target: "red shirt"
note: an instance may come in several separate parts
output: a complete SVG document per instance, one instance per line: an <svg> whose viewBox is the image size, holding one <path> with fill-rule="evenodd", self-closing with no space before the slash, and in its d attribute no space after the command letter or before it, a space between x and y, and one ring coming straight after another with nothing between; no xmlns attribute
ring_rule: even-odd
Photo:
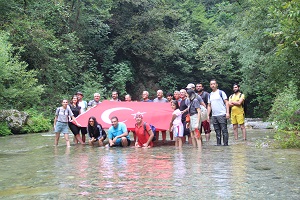
<svg viewBox="0 0 300 200"><path fill-rule="evenodd" d="M148 131L151 130L150 126L147 122L146 125L146 131L144 128L144 122L142 122L140 126L138 125L135 126L135 132L138 142L139 146L143 147L143 144L147 143L148 140L150 136ZM149 144L150 147L153 147L153 143L152 140Z"/></svg>

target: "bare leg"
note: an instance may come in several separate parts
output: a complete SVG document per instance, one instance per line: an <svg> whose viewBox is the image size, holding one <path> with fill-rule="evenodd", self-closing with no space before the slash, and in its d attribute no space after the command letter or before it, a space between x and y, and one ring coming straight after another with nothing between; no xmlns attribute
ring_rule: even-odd
<svg viewBox="0 0 300 200"><path fill-rule="evenodd" d="M233 124L233 129L235 140L238 140L238 124Z"/></svg>
<svg viewBox="0 0 300 200"><path fill-rule="evenodd" d="M166 131L162 131L162 139L164 143L166 140Z"/></svg>
<svg viewBox="0 0 300 200"><path fill-rule="evenodd" d="M70 147L69 134L68 133L64 133L64 139L65 137L67 147Z"/></svg>
<svg viewBox="0 0 300 200"><path fill-rule="evenodd" d="M128 146L128 142L126 137L122 137L122 145L123 147L127 147Z"/></svg>
<svg viewBox="0 0 300 200"><path fill-rule="evenodd" d="M195 136L195 132L193 131L191 131L190 134L191 139L193 147L197 147L197 144Z"/></svg>
<svg viewBox="0 0 300 200"><path fill-rule="evenodd" d="M78 144L76 143L80 142L80 144L84 144L81 138L80 134L76 134L78 135L74 135L76 136L74 137L76 142L75 144Z"/></svg>
<svg viewBox="0 0 300 200"><path fill-rule="evenodd" d="M246 129L244 124L239 125L241 126L241 128L243 135L243 140L246 140L247 139L246 134Z"/></svg>
<svg viewBox="0 0 300 200"><path fill-rule="evenodd" d="M98 140L99 146L104 146L102 137L101 139Z"/></svg>
<svg viewBox="0 0 300 200"><path fill-rule="evenodd" d="M94 141L90 140L88 141L90 146L93 146L93 142Z"/></svg>
<svg viewBox="0 0 300 200"><path fill-rule="evenodd" d="M178 147L179 141L180 139L177 137L175 137L175 147Z"/></svg>
<svg viewBox="0 0 300 200"><path fill-rule="evenodd" d="M86 135L84 134L82 134L82 142L85 143L86 139Z"/></svg>
<svg viewBox="0 0 300 200"><path fill-rule="evenodd" d="M173 140L173 132L170 132L170 140Z"/></svg>
<svg viewBox="0 0 300 200"><path fill-rule="evenodd" d="M58 144L58 142L60 137L60 133L54 133L56 134L55 137L55 146L59 145Z"/></svg>
<svg viewBox="0 0 300 200"><path fill-rule="evenodd" d="M196 138L197 145L200 150L202 147L202 137L200 134L200 138Z"/></svg>
<svg viewBox="0 0 300 200"><path fill-rule="evenodd" d="M206 141L209 141L210 139L210 133L206 133L205 135Z"/></svg>
<svg viewBox="0 0 300 200"><path fill-rule="evenodd" d="M183 144L182 143L182 138L178 138L178 146L181 150Z"/></svg>

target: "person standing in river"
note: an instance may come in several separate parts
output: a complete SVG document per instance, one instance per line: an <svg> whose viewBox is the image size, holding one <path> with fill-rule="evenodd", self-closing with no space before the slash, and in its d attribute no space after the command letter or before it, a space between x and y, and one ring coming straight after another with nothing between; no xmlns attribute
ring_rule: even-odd
<svg viewBox="0 0 300 200"><path fill-rule="evenodd" d="M83 100L83 99L84 96L82 92L78 92L76 93L78 100L78 105L81 109L80 110L80 114L82 114L86 112L88 106L87 101ZM79 132L81 132L82 140L83 144L84 142L85 144L87 131L86 127L79 127ZM75 137L75 143L78 143L78 139L77 141Z"/></svg>
<svg viewBox="0 0 300 200"><path fill-rule="evenodd" d="M62 106L57 108L56 111L54 121L55 139L55 146L57 146L59 141L60 135L60 133L63 133L65 138L67 147L70 147L70 144L68 132L68 127L69 117L75 122L78 127L82 127L81 126L76 120L69 106L68 105L68 100L64 99L62 102Z"/></svg>
<svg viewBox="0 0 300 200"><path fill-rule="evenodd" d="M71 131L75 137L76 138L75 143L76 145L78 141L79 142L81 143L79 144L84 144L83 140L81 139L79 131L80 131L81 127L75 125L73 122L70 121L69 120L68 125ZM78 98L77 96L73 96L73 97L70 102L69 106L74 116L75 117L77 117L80 113L81 115L81 108L78 104Z"/></svg>
<svg viewBox="0 0 300 200"><path fill-rule="evenodd" d="M212 112L212 121L216 135L217 142L217 146L221 146L221 134L222 132L224 146L228 146L228 140L229 138L227 126L227 118L228 120L230 116L229 113L229 106L227 98L227 96L224 91L218 89L218 85L216 80L213 78L210 82L210 86L212 90L209 97L208 102L208 106L207 111L208 117L207 121L209 121L210 117L210 113Z"/></svg>
<svg viewBox="0 0 300 200"><path fill-rule="evenodd" d="M169 101L164 97L163 92L162 90L157 90L157 98L154 99L153 102L158 103L166 103ZM161 131L162 135L162 140L164 144L166 141L166 130L163 130ZM158 139L159 141L159 131L156 131L155 135L156 134L157 141ZM173 140L173 133L170 132L170 139Z"/></svg>
<svg viewBox="0 0 300 200"><path fill-rule="evenodd" d="M202 83L198 83L196 84L196 88L195 90L200 97L201 95L201 97L203 100L207 108L209 93L205 91L204 92L204 87ZM200 128L200 135L202 132L202 128L203 128L205 135L206 141L209 141L210 139L210 133L211 131L210 126L210 122L206 120L202 121Z"/></svg>
<svg viewBox="0 0 300 200"><path fill-rule="evenodd" d="M233 86L233 90L234 94L232 94L229 98L229 105L231 108L231 122L233 125L233 129L235 140L238 140L238 126L239 124L243 134L243 140L246 140L246 131L244 123L245 119L244 107L243 106L245 100L245 96L240 91L240 87L239 85L235 83Z"/></svg>

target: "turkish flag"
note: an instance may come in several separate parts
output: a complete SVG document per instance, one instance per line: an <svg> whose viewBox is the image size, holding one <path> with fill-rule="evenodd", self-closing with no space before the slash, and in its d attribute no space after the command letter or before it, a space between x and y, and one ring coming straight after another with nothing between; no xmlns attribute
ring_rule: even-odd
<svg viewBox="0 0 300 200"><path fill-rule="evenodd" d="M111 122L110 118L114 116L118 117L119 122L124 122L126 125L128 130L134 130L136 121L135 120L135 114L139 112L143 115L143 121L148 123L154 125L158 131L161 130L168 130L169 126L172 116L173 111L170 103L165 103L143 102L118 102L105 101L90 109L86 112L80 115L76 118L77 122L83 126L83 127L87 127L89 117L94 116L101 125L106 129L111 126Z"/></svg>

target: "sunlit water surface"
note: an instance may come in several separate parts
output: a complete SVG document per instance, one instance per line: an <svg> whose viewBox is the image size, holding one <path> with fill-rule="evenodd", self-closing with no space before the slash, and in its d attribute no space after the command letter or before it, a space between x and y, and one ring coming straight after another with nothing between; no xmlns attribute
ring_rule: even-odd
<svg viewBox="0 0 300 200"><path fill-rule="evenodd" d="M50 133L19 135L0 138L0 161L1 165L0 180L0 199L146 199L276 199L300 199L300 151L292 149L286 150L268 148L270 147L257 148L257 141L273 135L272 131L248 131L248 142L234 141L231 134L229 147L215 146L215 136L213 132L211 142L204 142L202 151L193 148L189 145L185 144L182 150L175 149L171 144L160 145L151 149L119 148L105 148L76 145L66 149L64 138L61 139L58 147L53 147L54 135Z"/></svg>

